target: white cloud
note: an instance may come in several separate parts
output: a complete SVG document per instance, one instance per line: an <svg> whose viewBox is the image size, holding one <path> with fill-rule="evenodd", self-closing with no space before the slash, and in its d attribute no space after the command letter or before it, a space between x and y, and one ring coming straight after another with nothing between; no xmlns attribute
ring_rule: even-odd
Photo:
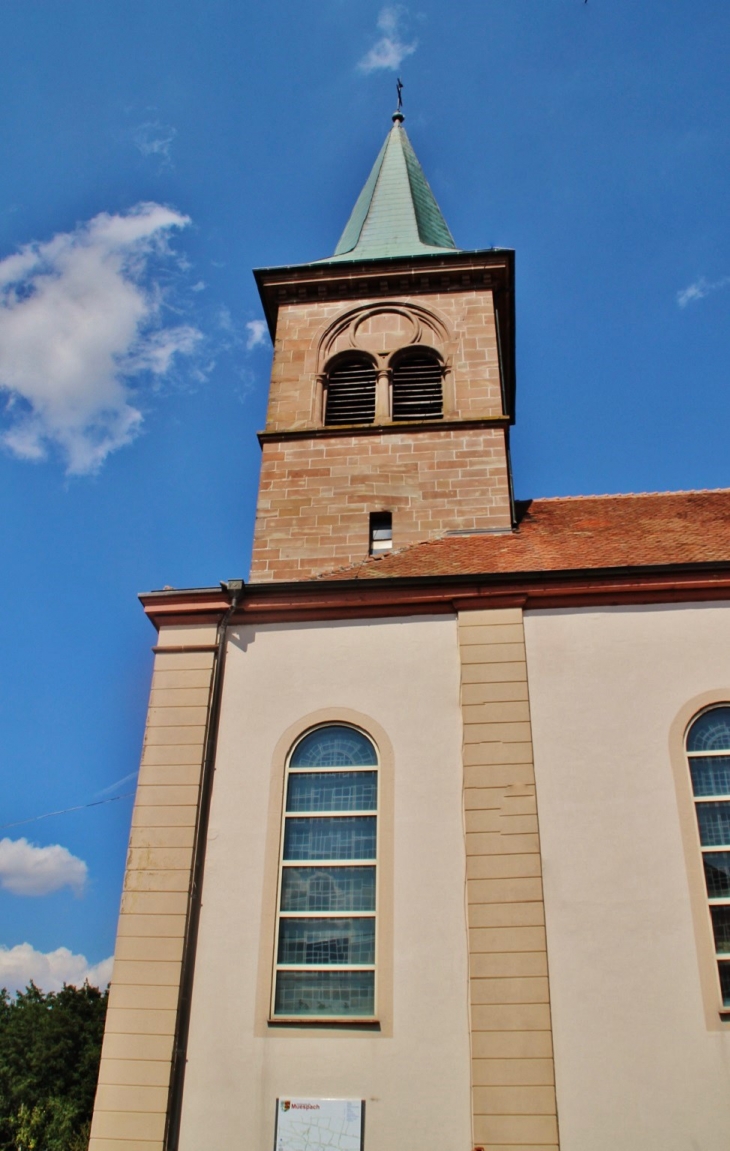
<svg viewBox="0 0 730 1151"><path fill-rule="evenodd" d="M25 988L31 980L45 992L60 990L64 983L80 986L87 980L92 985L103 989L111 980L113 957L108 958L95 965L90 965L84 955L72 953L68 948L61 948L45 953L36 950L27 942L11 948L0 946L0 988L5 988L11 993Z"/></svg>
<svg viewBox="0 0 730 1151"><path fill-rule="evenodd" d="M233 333L234 329L233 319L229 308L222 304L218 309L216 319L219 328L228 333Z"/></svg>
<svg viewBox="0 0 730 1151"><path fill-rule="evenodd" d="M714 281L709 281L704 277L700 277L686 288L678 292L676 297L678 306L682 308L693 302L697 302L713 292L721 289L730 286L730 276L726 276Z"/></svg>
<svg viewBox="0 0 730 1151"><path fill-rule="evenodd" d="M383 35L360 61L358 65L359 70L368 74L374 71L384 69L396 71L404 58L414 53L418 45L416 40L407 44L402 37L402 24L405 14L405 8L401 5L383 7L378 17L377 26Z"/></svg>
<svg viewBox="0 0 730 1151"><path fill-rule="evenodd" d="M248 321L245 325L247 332L246 349L251 350L257 346L265 344L268 330L265 320L254 320Z"/></svg>
<svg viewBox="0 0 730 1151"><path fill-rule="evenodd" d="M163 316L164 292L154 277L154 264L170 258L169 231L188 226L189 218L156 203L141 203L125 214L100 214L71 232L58 234L49 242L28 244L17 253L0 260L0 390L7 398L0 442L20 459L44 459L50 446L61 451L68 474L86 474L97 470L109 454L131 441L138 434L143 418L133 385L145 377L159 380L170 371L175 357L190 355L202 337L191 325L165 326Z"/></svg>
<svg viewBox="0 0 730 1151"><path fill-rule="evenodd" d="M139 125L132 134L132 138L136 146L144 156L160 156L166 165L170 165L170 151L172 143L177 134L177 130L173 127L162 123L158 120L150 120Z"/></svg>
<svg viewBox="0 0 730 1151"><path fill-rule="evenodd" d="M86 863L58 844L40 847L30 843L24 838L13 840L7 837L0 840L0 887L16 895L31 896L43 896L67 886L71 887L78 896L82 893L86 882L88 871Z"/></svg>

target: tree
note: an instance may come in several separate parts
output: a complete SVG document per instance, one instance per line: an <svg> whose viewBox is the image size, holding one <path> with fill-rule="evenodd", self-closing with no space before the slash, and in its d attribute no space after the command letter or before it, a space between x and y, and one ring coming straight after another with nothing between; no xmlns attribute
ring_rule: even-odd
<svg viewBox="0 0 730 1151"><path fill-rule="evenodd" d="M4 989L0 992L0 1148L4 1151L82 1151L86 1148L96 1086L108 995L87 983L81 988L65 985L61 991L44 993L31 982L25 992L18 992L13 1000Z"/></svg>

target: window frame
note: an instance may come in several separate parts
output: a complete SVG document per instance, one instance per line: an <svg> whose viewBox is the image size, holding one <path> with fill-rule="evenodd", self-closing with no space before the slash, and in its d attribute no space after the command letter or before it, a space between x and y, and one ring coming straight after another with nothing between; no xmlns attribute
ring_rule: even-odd
<svg viewBox="0 0 730 1151"><path fill-rule="evenodd" d="M678 820L687 876L689 903L694 934L698 967L700 1000L707 1031L725 1031L730 1029L730 1008L723 1006L715 950L714 937L707 894L696 810L686 747L688 732L693 723L703 712L715 707L730 706L730 683L709 689L687 699L675 714L669 728L668 753L675 787Z"/></svg>
<svg viewBox="0 0 730 1151"><path fill-rule="evenodd" d="M285 761L281 799L271 984L269 1007L269 1022L273 1024L304 1025L377 1025L379 1021L379 1008L381 909L383 770L383 758L377 741L369 731L348 719L332 718L308 727L301 731L290 747ZM285 964L278 961L280 926L282 918L341 919L365 918L374 920L374 951L372 964ZM289 1014L276 1012L277 979L279 971L373 971L373 1014ZM281 912L284 871L290 867L374 866L375 870L375 892L374 909L359 912L341 911ZM370 859L334 860L284 860L287 819L300 817L331 818L375 817L375 857ZM292 774L344 772L376 772L377 800L374 810L340 810L287 812L289 781ZM292 765L292 760L298 747L311 733L331 727L346 727L363 736L372 746L376 761L375 765L325 767Z"/></svg>
<svg viewBox="0 0 730 1151"><path fill-rule="evenodd" d="M716 907L726 907L730 909L730 896L712 896L707 889L705 866L705 855L730 851L730 836L727 843L715 844L703 844L699 813L702 806L716 803L725 804L730 812L730 791L721 793L699 794L695 791L691 770L692 759L730 758L730 739L727 748L719 750L690 750L688 746L692 730L702 717L718 710L730 710L730 700L715 702L701 709L693 716L686 729L684 739L684 747L697 827L697 837L702 869L705 900L709 915L719 999L722 1013L730 1013L730 998L725 1002L720 971L723 966L730 975L730 950L723 952L718 951L712 909Z"/></svg>
<svg viewBox="0 0 730 1151"><path fill-rule="evenodd" d="M388 555L393 549L393 515L391 511L381 511L369 513L369 536L368 555L378 557Z"/></svg>

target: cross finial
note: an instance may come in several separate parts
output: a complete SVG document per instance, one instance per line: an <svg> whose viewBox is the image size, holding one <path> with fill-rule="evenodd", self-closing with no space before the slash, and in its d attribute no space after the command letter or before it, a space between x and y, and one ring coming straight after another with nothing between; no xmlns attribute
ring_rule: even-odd
<svg viewBox="0 0 730 1151"><path fill-rule="evenodd" d="M403 103L402 99L403 81L398 77L396 82L397 100L397 107L392 118L394 122L402 122L404 118L402 110Z"/></svg>

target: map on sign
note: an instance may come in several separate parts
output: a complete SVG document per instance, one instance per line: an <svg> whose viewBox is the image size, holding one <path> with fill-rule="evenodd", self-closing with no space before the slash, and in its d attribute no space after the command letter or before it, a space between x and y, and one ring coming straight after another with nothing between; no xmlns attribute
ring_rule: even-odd
<svg viewBox="0 0 730 1151"><path fill-rule="evenodd" d="M279 1098L277 1104L275 1151L362 1151L363 1140L364 1102L360 1100L308 1099Z"/></svg>

